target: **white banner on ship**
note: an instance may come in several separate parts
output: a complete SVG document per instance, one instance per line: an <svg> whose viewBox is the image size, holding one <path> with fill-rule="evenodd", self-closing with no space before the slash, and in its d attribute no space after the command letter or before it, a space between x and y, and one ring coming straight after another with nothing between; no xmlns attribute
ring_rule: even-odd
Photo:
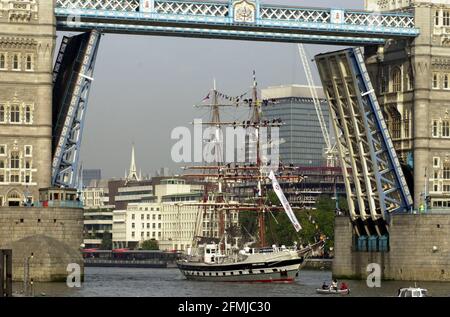
<svg viewBox="0 0 450 317"><path fill-rule="evenodd" d="M274 190L282 204L285 211L297 232L301 230L302 228L297 219L289 203L280 187L278 182L273 172L274 171L270 171L269 177L272 181L272 185Z"/></svg>

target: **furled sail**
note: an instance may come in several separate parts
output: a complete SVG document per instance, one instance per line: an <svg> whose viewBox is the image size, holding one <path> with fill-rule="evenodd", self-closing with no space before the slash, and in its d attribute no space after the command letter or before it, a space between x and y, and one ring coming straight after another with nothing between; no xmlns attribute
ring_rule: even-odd
<svg viewBox="0 0 450 317"><path fill-rule="evenodd" d="M281 188L273 172L274 171L270 171L269 178L271 179L272 183L273 189L277 195L285 211L297 232L301 230L302 228L297 219L292 209Z"/></svg>

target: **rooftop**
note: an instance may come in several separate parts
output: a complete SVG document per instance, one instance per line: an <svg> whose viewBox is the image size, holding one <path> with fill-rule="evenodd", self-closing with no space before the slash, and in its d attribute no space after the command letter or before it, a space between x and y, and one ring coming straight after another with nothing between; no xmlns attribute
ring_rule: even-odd
<svg viewBox="0 0 450 317"><path fill-rule="evenodd" d="M296 84L292 85L271 86L267 88L261 90L262 98L265 99L277 99L294 97L307 98L312 98L310 93L309 86L305 85L299 85ZM323 88L319 86L316 86L317 95L321 99L325 99L325 94L324 96Z"/></svg>

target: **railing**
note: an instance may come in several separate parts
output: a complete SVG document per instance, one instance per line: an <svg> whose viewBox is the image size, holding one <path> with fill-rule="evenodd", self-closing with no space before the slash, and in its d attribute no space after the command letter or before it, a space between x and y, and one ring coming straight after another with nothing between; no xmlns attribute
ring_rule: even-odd
<svg viewBox="0 0 450 317"><path fill-rule="evenodd" d="M35 206L41 208L83 208L83 205L81 201L47 201L45 202L37 202L36 201Z"/></svg>
<svg viewBox="0 0 450 317"><path fill-rule="evenodd" d="M450 214L450 209L443 208L439 208L435 207L436 208L428 208L426 212L423 209L423 211L416 209L412 210L412 214L423 215L429 214L440 215L438 214L446 215Z"/></svg>
<svg viewBox="0 0 450 317"><path fill-rule="evenodd" d="M294 8L290 9L271 6L263 6L260 11L260 19L274 20L299 21L303 22L326 23L330 23L331 17L330 10L324 9L308 9Z"/></svg>
<svg viewBox="0 0 450 317"><path fill-rule="evenodd" d="M89 266L96 267L94 266L103 267L127 267L140 268L138 267L145 268L166 268L169 261L145 260L115 260L105 259L89 258L85 258L84 261L85 266Z"/></svg>
<svg viewBox="0 0 450 317"><path fill-rule="evenodd" d="M379 27L409 28L414 28L415 26L414 18L411 14L393 13L366 12L347 11L346 10L344 20L345 24L360 25Z"/></svg>
<svg viewBox="0 0 450 317"><path fill-rule="evenodd" d="M163 265L167 263L166 261L145 260L111 260L107 259L89 258L85 258L83 263L96 264L150 264Z"/></svg>
<svg viewBox="0 0 450 317"><path fill-rule="evenodd" d="M139 0L78 0L56 0L56 8L82 9L108 10L115 11L136 11L139 7Z"/></svg>
<svg viewBox="0 0 450 317"><path fill-rule="evenodd" d="M220 17L224 17L228 16L229 12L228 4L224 3L204 2L206 3L194 2L170 1L155 1L155 13L164 14L171 14L194 15L213 16Z"/></svg>

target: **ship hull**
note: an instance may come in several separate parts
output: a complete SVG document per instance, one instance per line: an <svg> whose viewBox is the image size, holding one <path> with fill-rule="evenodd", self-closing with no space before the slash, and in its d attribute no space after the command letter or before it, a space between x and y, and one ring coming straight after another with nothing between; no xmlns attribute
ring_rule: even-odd
<svg viewBox="0 0 450 317"><path fill-rule="evenodd" d="M181 261L177 263L179 269L188 280L205 281L236 282L293 282L303 262L303 257L299 258L279 261L273 261L257 263L248 262L246 263L219 264L208 265L203 263L190 263Z"/></svg>

